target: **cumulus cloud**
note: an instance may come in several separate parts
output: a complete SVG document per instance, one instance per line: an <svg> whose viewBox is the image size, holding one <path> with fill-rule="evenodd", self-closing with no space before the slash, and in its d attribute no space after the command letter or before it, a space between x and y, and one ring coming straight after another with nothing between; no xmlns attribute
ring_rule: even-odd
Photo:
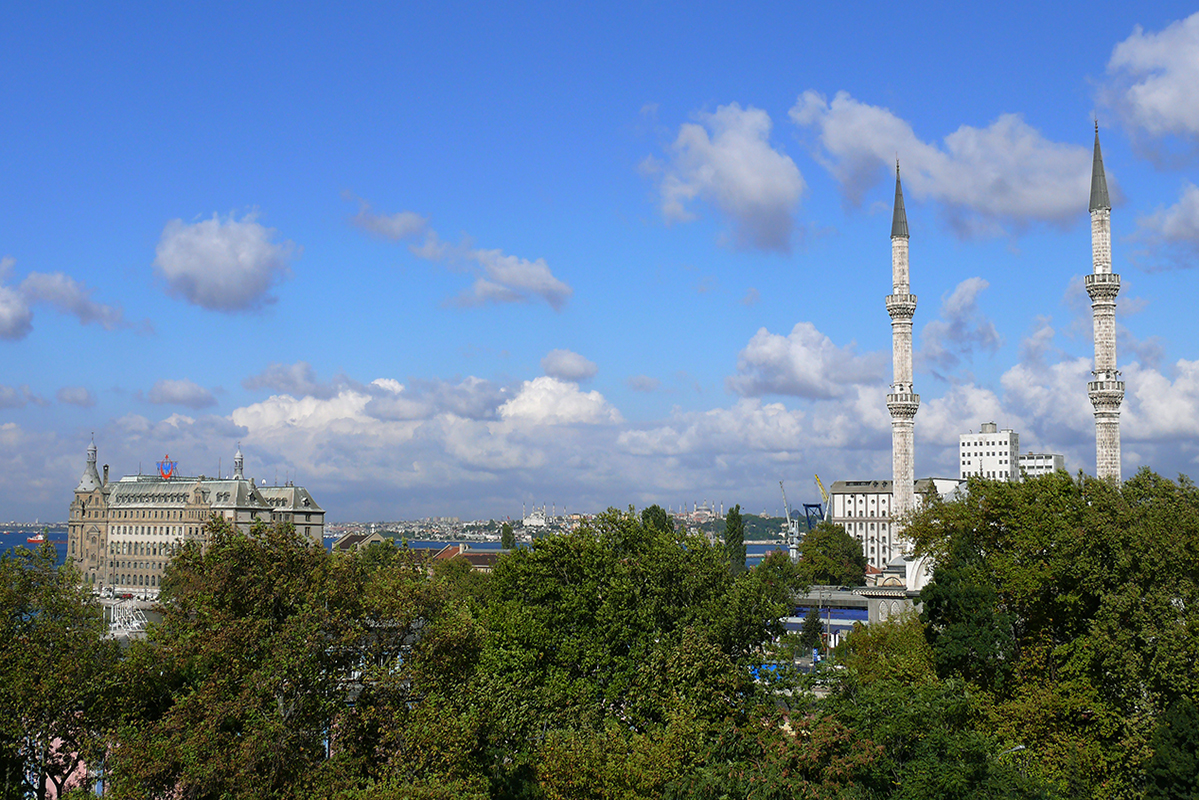
<svg viewBox="0 0 1199 800"><path fill-rule="evenodd" d="M15 260L10 256L4 256L0 261L0 338L8 340L21 340L32 330L32 313L24 296L1 283L6 280L15 264Z"/></svg>
<svg viewBox="0 0 1199 800"><path fill-rule="evenodd" d="M147 396L148 402L155 404L165 404L180 405L195 409L199 409L212 406L217 403L216 399L210 391L187 379L178 380L162 379L154 384Z"/></svg>
<svg viewBox="0 0 1199 800"><path fill-rule="evenodd" d="M526 302L535 297L540 297L556 311L561 311L573 293L573 289L553 275L543 258L532 261L505 254L498 250L473 250L472 257L482 271L470 289L458 296L455 301L456 306L476 306L491 302L501 303Z"/></svg>
<svg viewBox="0 0 1199 800"><path fill-rule="evenodd" d="M554 349L542 358L540 364L542 369L547 376L566 381L582 381L594 377L598 370L597 365L583 356L567 349Z"/></svg>
<svg viewBox="0 0 1199 800"><path fill-rule="evenodd" d="M260 373L242 380L242 387L249 390L266 389L299 397L310 396L326 399L337 395L337 387L331 383L323 383L318 380L315 370L308 362L300 361L292 364L273 363Z"/></svg>
<svg viewBox="0 0 1199 800"><path fill-rule="evenodd" d="M252 213L239 220L231 216L222 220L217 214L210 219L188 224L179 219L170 220L165 226L156 249L155 270L165 279L169 292L203 308L230 313L252 310L274 303L276 299L270 292L274 285L291 276L290 263L300 252L292 241L277 241L278 231L259 224Z"/></svg>
<svg viewBox="0 0 1199 800"><path fill-rule="evenodd" d="M31 271L16 288L3 285L11 273L15 260L10 256L0 257L0 339L17 340L25 338L32 330L32 306L39 303L52 306L59 312L77 317L81 324L97 323L108 331L129 326L120 307L95 302L91 299L92 289L60 272L45 274Z"/></svg>
<svg viewBox="0 0 1199 800"><path fill-rule="evenodd" d="M33 393L29 385L25 384L18 387L12 387L0 384L0 408L20 408L30 404L41 406L47 405L47 400Z"/></svg>
<svg viewBox="0 0 1199 800"><path fill-rule="evenodd" d="M740 247L782 252L789 252L794 224L793 217L805 189L805 182L798 168L790 157L773 148L769 142L772 122L764 110L732 103L718 108L715 112L698 114L698 122L682 124L663 165L652 159L643 164L644 171L660 173L661 211L668 222L684 222L696 218L688 206L695 200L706 202L732 223L734 242Z"/></svg>
<svg viewBox="0 0 1199 800"><path fill-rule="evenodd" d="M922 348L918 355L919 359L924 365L945 370L952 369L976 350L995 353L1003 342L993 322L978 309L977 302L978 295L989 286L988 282L980 277L971 277L960 282L955 289L943 298L938 318L927 323L922 330Z"/></svg>
<svg viewBox="0 0 1199 800"><path fill-rule="evenodd" d="M427 226L427 218L410 211L403 211L392 214L375 214L366 200L354 197L347 193L343 193L344 198L357 200L360 210L350 218L351 224L374 235L394 241L399 241L423 234Z"/></svg>
<svg viewBox="0 0 1199 800"><path fill-rule="evenodd" d="M643 392L651 392L655 391L659 388L660 384L659 380L650 376L644 375L635 375L629 377L626 381L626 385L634 391Z"/></svg>
<svg viewBox="0 0 1199 800"><path fill-rule="evenodd" d="M1199 261L1199 188L1188 182L1183 188L1178 203L1137 219L1138 229L1133 239L1140 246L1134 256L1141 266L1151 271L1173 268L1193 268Z"/></svg>
<svg viewBox="0 0 1199 800"><path fill-rule="evenodd" d="M96 323L108 331L128 326L120 308L96 302L91 299L92 289L60 272L48 274L32 272L20 283L20 291L29 303L44 303L52 306L59 312L76 316L81 324Z"/></svg>
<svg viewBox="0 0 1199 800"><path fill-rule="evenodd" d="M815 131L821 148L819 157L841 185L848 201L859 205L866 191L893 172L896 153L901 161L905 196L939 202L952 229L960 236L1001 233L1005 225L1021 228L1037 221L1065 225L1079 218L1087 207L1092 160L1090 147L1051 142L1016 114L1003 114L984 129L965 125L946 136L940 145L919 140L909 123L885 108L860 102L842 90L831 101L811 90L802 93L789 115L798 126ZM1110 173L1108 179L1113 192L1119 191Z"/></svg>
<svg viewBox="0 0 1199 800"><path fill-rule="evenodd" d="M410 252L418 258L463 268L475 275L474 283L449 303L459 307L475 307L491 303L514 303L527 302L539 298L559 312L573 294L573 289L554 275L545 260L541 258L532 261L504 253L498 249L475 249L466 237L457 245L446 243L427 223L427 218L407 211L391 215L373 213L365 200L358 199L360 210L350 221L358 227L394 241L422 239L409 245Z"/></svg>
<svg viewBox="0 0 1199 800"><path fill-rule="evenodd" d="M618 410L606 401L598 391L582 392L575 383L560 380L553 377L543 376L523 383L517 394L498 409L499 415L503 420L529 422L540 424L601 424L623 422L622 417Z"/></svg>
<svg viewBox="0 0 1199 800"><path fill-rule="evenodd" d="M858 355L853 345L840 348L808 321L796 324L789 335L774 334L762 327L737 357L737 374L726 379L727 388L743 397L775 394L814 398L831 398L843 395L852 384L882 381L886 363L885 354L877 353Z"/></svg>
<svg viewBox="0 0 1199 800"><path fill-rule="evenodd" d="M67 386L59 389L56 393L56 398L60 403L87 408L93 407L96 403L96 399L92 392L85 387L81 386Z"/></svg>
<svg viewBox="0 0 1199 800"><path fill-rule="evenodd" d="M1199 12L1154 33L1147 33L1138 25L1128 38L1116 45L1107 66L1109 82L1101 92L1102 97L1117 110L1126 126L1154 137L1177 135L1190 138L1199 137Z"/></svg>
<svg viewBox="0 0 1199 800"><path fill-rule="evenodd" d="M387 379L375 380L371 386L384 390L375 392L364 408L366 414L377 419L393 421L424 420L447 414L471 420L497 419L499 407L511 398L510 388L473 376L469 376L457 382L434 380L415 380L406 385Z"/></svg>

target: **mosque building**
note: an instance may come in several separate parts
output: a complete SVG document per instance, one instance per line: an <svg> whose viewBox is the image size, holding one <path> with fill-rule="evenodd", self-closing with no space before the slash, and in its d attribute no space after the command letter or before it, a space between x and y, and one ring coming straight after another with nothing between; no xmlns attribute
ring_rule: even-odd
<svg viewBox="0 0 1199 800"><path fill-rule="evenodd" d="M293 522L297 532L315 544L323 544L324 512L308 491L289 482L282 486L263 486L244 476L244 458L239 446L234 458L234 474L229 478L187 477L177 474L177 464L164 457L155 475L129 475L110 483L106 464L101 475L97 468L97 448L93 441L88 448L86 464L69 509L67 557L79 570L85 585L140 594L156 595L167 561L181 544L191 541L206 542L205 523L214 516L223 518L248 533L254 522Z"/></svg>
<svg viewBox="0 0 1199 800"><path fill-rule="evenodd" d="M917 297L911 293L908 228L898 164L891 234L892 252L892 292L885 299L892 328L893 379L886 400L892 424L892 480L835 481L830 492L830 519L858 538L871 565L881 567L908 554L908 544L903 536L902 517L916 508L927 491L946 493L971 474L1002 480L1018 480L1025 469L1030 476L1064 468L1063 456L1055 454L1019 454L1018 435L1011 431L999 431L990 423L979 434L960 437L960 479L915 479L915 418L921 401L913 386L912 333ZM1086 388L1094 409L1096 432L1096 476L1119 483L1121 479L1119 414L1126 387L1116 367L1115 299L1120 289L1120 276L1112 272L1111 256L1110 203L1096 124L1089 210L1092 223L1092 274L1085 275L1085 285L1092 302L1095 359L1093 375ZM908 588L918 588L924 578L922 566L909 563ZM993 458L994 465L983 461L983 451Z"/></svg>

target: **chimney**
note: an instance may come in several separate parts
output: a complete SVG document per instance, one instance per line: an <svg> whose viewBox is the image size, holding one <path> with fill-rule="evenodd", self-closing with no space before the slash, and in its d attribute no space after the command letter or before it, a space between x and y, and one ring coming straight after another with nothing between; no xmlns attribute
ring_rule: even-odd
<svg viewBox="0 0 1199 800"><path fill-rule="evenodd" d="M109 465L105 464L103 467L103 485L107 485L109 476Z"/></svg>

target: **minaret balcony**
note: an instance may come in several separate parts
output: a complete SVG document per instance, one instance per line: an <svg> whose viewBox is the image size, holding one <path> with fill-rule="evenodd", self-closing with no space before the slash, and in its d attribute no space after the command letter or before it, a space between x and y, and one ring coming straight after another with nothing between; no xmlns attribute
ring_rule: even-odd
<svg viewBox="0 0 1199 800"><path fill-rule="evenodd" d="M892 294L885 297L887 311L892 319L911 319L914 315L917 304L917 296L912 294Z"/></svg>
<svg viewBox="0 0 1199 800"><path fill-rule="evenodd" d="M1092 300L1110 300L1115 298L1119 292L1120 286L1120 275L1113 273L1092 273L1084 276L1084 284L1087 292Z"/></svg>
<svg viewBox="0 0 1199 800"><path fill-rule="evenodd" d="M913 419L919 408L920 399L918 394L907 392L902 393L891 393L886 396L888 409L892 418L907 419Z"/></svg>
<svg viewBox="0 0 1199 800"><path fill-rule="evenodd" d="M1088 394L1092 396L1101 395L1113 395L1117 394L1122 397L1125 391L1125 382L1121 380L1107 379L1100 379L1088 382Z"/></svg>

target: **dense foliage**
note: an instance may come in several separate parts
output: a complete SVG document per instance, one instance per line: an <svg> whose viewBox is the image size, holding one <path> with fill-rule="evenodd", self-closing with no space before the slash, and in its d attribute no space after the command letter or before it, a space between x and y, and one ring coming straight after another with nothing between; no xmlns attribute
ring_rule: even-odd
<svg viewBox="0 0 1199 800"><path fill-rule="evenodd" d="M867 561L860 542L847 532L843 526L826 521L822 521L805 535L801 544L799 566L802 575L807 583L840 586L860 586L864 584Z"/></svg>
<svg viewBox="0 0 1199 800"><path fill-rule="evenodd" d="M1014 484L972 480L961 499L927 504L906 531L935 562L934 581L923 591L923 617L939 678L963 680L976 691L989 728L1030 777L1037 779L1052 796L1110 798L1146 796L1146 766L1165 712L1181 698L1199 698L1199 490L1185 477L1174 483L1144 469L1120 487L1104 481L1058 473Z"/></svg>
<svg viewBox="0 0 1199 800"><path fill-rule="evenodd" d="M428 563L390 542L352 554L332 554L306 543L287 525L241 533L214 519L208 548L187 547L170 563L161 597L163 621L124 651L107 639L97 610L69 568L53 570L53 551L19 551L0 560L0 773L4 797L38 797L104 776L106 796L194 798L755 798L1146 798L1195 796L1199 745L1199 674L1199 491L1186 479L1174 483L1144 471L1122 486L1060 474L1014 484L974 481L960 498L926 503L907 530L934 568L921 611L855 630L835 654L835 666L807 677L774 660L796 636L780 637L780 618L794 613L796 591L818 571L777 554L735 573L726 547L675 530L660 509L607 513L571 534L545 537L501 557L491 574L473 571L463 558Z"/></svg>

